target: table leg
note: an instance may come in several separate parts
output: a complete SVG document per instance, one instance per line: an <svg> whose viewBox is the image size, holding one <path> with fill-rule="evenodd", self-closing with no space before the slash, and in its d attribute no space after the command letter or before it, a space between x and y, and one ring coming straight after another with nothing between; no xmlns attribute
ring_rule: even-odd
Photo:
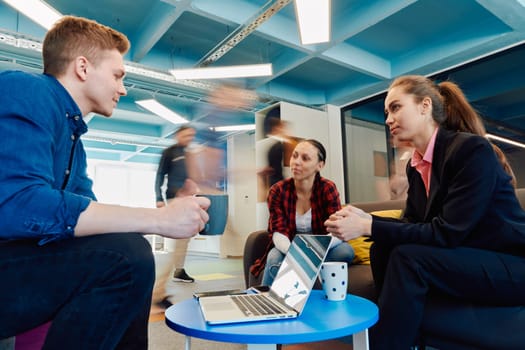
<svg viewBox="0 0 525 350"><path fill-rule="evenodd" d="M277 345L275 344L247 344L247 350L275 350L277 349Z"/></svg>
<svg viewBox="0 0 525 350"><path fill-rule="evenodd" d="M191 337L189 336L185 336L185 350L191 350Z"/></svg>
<svg viewBox="0 0 525 350"><path fill-rule="evenodd" d="M353 349L356 350L369 350L369 348L368 329L366 329L362 331L353 335Z"/></svg>

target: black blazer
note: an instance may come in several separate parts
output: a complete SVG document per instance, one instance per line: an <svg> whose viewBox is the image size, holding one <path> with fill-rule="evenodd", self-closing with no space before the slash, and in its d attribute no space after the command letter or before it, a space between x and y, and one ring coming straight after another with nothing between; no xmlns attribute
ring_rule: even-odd
<svg viewBox="0 0 525 350"><path fill-rule="evenodd" d="M485 138L467 133L453 132L440 128L437 134L433 156L430 190L428 200L423 182L417 170L408 164L407 171L409 186L406 208L403 221L384 220L374 217L372 225L372 240L392 244L414 243L444 247L466 246L509 253L516 255L525 256L525 212L521 207L510 182L510 177L502 168L491 145Z"/></svg>

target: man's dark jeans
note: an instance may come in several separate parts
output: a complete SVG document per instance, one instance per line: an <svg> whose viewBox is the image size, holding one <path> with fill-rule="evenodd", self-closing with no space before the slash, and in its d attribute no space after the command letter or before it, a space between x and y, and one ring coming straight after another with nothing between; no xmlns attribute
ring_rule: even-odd
<svg viewBox="0 0 525 350"><path fill-rule="evenodd" d="M16 335L47 322L52 321L43 349L147 349L147 328L155 271L153 255L150 245L139 233L113 233L65 240L38 246L38 240L25 240L0 242L0 339Z"/></svg>

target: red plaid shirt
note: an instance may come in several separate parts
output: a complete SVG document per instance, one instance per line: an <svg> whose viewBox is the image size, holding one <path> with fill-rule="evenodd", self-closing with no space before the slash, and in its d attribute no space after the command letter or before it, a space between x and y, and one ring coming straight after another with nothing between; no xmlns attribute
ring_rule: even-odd
<svg viewBox="0 0 525 350"><path fill-rule="evenodd" d="M270 235L270 241L263 256L255 261L255 263L250 267L250 271L256 278L264 270L267 254L273 246L271 237L274 232L282 233L292 241L296 233L296 205L297 197L294 183L292 178L279 181L270 188L268 199L268 204L270 215L268 226L268 231ZM323 178L317 173L314 183L310 200L312 213L312 221L311 225L313 234L327 234L324 223L329 217L332 214L341 208L340 197L337 189L333 181Z"/></svg>
<svg viewBox="0 0 525 350"><path fill-rule="evenodd" d="M296 233L296 208L297 196L293 178L289 178L278 182L271 187L268 196L268 204L270 215L268 226L268 231L271 236L275 231L285 235L292 241ZM311 225L313 234L327 234L324 223L329 217L332 214L341 208L340 197L335 184L331 181L322 177L317 173L313 186L312 193L310 200L312 215L312 221Z"/></svg>
<svg viewBox="0 0 525 350"><path fill-rule="evenodd" d="M297 197L294 183L292 178L279 181L270 188L268 199L268 204L270 215L268 226L268 231L270 235L270 240L265 252L261 258L258 258L250 268L250 272L257 278L264 269L267 255L273 245L271 237L274 232L282 233L292 241L296 233L296 205ZM323 178L317 173L314 183L310 200L312 213L312 221L311 225L313 234L327 234L324 223L329 217L332 214L341 208L340 197L337 189L333 181Z"/></svg>

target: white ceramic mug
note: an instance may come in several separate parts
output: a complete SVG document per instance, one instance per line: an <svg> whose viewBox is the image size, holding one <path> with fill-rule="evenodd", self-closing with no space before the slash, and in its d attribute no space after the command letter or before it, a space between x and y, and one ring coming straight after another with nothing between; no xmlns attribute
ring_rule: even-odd
<svg viewBox="0 0 525 350"><path fill-rule="evenodd" d="M324 293L327 300L334 301L338 301L345 300L347 293L348 275L347 266L347 262L327 262L323 263L320 271L320 275Z"/></svg>

